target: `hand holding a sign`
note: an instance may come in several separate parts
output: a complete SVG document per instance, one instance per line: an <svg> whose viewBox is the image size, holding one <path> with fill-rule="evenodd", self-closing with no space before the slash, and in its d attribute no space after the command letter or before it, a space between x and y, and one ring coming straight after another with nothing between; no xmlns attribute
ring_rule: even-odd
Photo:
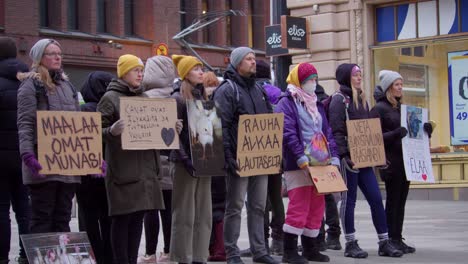
<svg viewBox="0 0 468 264"><path fill-rule="evenodd" d="M343 157L342 161L344 161L346 168L350 171L356 173L358 173L358 170L354 169L355 164L351 159L349 156L344 156L346 157Z"/></svg>
<svg viewBox="0 0 468 264"><path fill-rule="evenodd" d="M120 119L114 123L111 127L110 129L110 133L114 136L118 136L122 134L125 125L124 120Z"/></svg>
<svg viewBox="0 0 468 264"><path fill-rule="evenodd" d="M45 175L39 173L40 170L42 170L42 167L36 158L35 154L30 152L28 152L22 155L22 159L26 166L28 167L32 174L34 178L39 178L37 179L45 178Z"/></svg>
<svg viewBox="0 0 468 264"><path fill-rule="evenodd" d="M99 174L92 174L91 176L94 178L104 178L106 176L107 168L107 163L103 159L101 166L100 165L101 173Z"/></svg>
<svg viewBox="0 0 468 264"><path fill-rule="evenodd" d="M182 119L178 119L176 122L176 127L175 125L176 131L179 135L181 133L183 128L183 124Z"/></svg>
<svg viewBox="0 0 468 264"><path fill-rule="evenodd" d="M404 127L400 127L394 130L396 134L400 136L400 138L402 138L406 136L408 132L408 130Z"/></svg>
<svg viewBox="0 0 468 264"><path fill-rule="evenodd" d="M431 123L430 122L426 122L425 124L424 122L423 128L426 133L427 133L429 138L431 138L432 133L433 131L433 127Z"/></svg>

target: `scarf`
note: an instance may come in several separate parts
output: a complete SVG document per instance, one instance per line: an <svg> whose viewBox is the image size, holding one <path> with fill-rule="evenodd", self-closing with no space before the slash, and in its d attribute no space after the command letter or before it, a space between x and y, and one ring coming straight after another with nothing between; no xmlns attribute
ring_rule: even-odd
<svg viewBox="0 0 468 264"><path fill-rule="evenodd" d="M304 103L305 108L307 111L311 116L314 122L318 122L320 114L317 107L317 97L315 93L311 95L307 93L302 89L292 84L288 84L287 88L295 100Z"/></svg>

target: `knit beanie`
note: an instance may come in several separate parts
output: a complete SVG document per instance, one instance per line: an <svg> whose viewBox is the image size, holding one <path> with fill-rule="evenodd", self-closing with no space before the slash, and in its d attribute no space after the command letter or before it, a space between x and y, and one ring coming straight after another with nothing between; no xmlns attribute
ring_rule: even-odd
<svg viewBox="0 0 468 264"><path fill-rule="evenodd" d="M59 43L55 40L51 39L41 39L34 44L30 51L29 57L30 56L34 63L40 63L41 60L43 56L43 54L48 45L53 44L57 45L61 50L61 47Z"/></svg>
<svg viewBox="0 0 468 264"><path fill-rule="evenodd" d="M295 85L297 87L301 87L301 84L312 78L317 77L317 71L315 67L312 64L308 63L301 63L297 65L291 70L291 71L286 80L287 83Z"/></svg>
<svg viewBox="0 0 468 264"><path fill-rule="evenodd" d="M12 38L8 37L0 37L0 60L2 60L10 58L16 58L17 56L17 50L15 41Z"/></svg>
<svg viewBox="0 0 468 264"><path fill-rule="evenodd" d="M256 63L256 78L261 78L270 79L271 77L271 72L269 63L266 62L262 60L257 60Z"/></svg>
<svg viewBox="0 0 468 264"><path fill-rule="evenodd" d="M236 69L246 55L250 53L256 54L255 53L251 48L247 47L238 47L231 52L230 58L230 62L233 66Z"/></svg>
<svg viewBox="0 0 468 264"><path fill-rule="evenodd" d="M203 66L202 62L200 62L197 58L192 56L178 55L172 55L172 60L176 67L180 78L184 80L186 76L192 69L193 68L198 65Z"/></svg>
<svg viewBox="0 0 468 264"><path fill-rule="evenodd" d="M398 72L387 70L381 70L379 73L380 86L381 86L384 93L388 90L395 80L399 79L403 80L403 78Z"/></svg>
<svg viewBox="0 0 468 264"><path fill-rule="evenodd" d="M136 67L140 67L144 68L144 65L142 61L139 57L130 54L126 54L121 56L120 55L117 65L117 70L118 78L121 78L127 73L131 70Z"/></svg>

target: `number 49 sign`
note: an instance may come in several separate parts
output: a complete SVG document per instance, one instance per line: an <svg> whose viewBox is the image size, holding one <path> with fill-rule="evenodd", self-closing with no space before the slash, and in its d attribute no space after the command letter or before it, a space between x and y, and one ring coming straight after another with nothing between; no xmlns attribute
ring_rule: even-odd
<svg viewBox="0 0 468 264"><path fill-rule="evenodd" d="M466 51L448 52L448 79L449 95L450 117L450 122L451 144L454 145L464 145L468 144L468 66L468 50Z"/></svg>

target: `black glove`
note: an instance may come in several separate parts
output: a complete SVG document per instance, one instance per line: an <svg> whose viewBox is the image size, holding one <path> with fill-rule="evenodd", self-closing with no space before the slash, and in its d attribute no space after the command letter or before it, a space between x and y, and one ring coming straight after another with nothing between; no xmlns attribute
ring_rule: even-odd
<svg viewBox="0 0 468 264"><path fill-rule="evenodd" d="M359 171L359 170L352 168L356 165L354 163L349 156L344 156L342 159L342 165L344 161L345 165L346 169L354 173L358 173Z"/></svg>
<svg viewBox="0 0 468 264"><path fill-rule="evenodd" d="M401 136L399 137L402 138L406 136L408 132L408 130L404 127L400 127L394 130L397 136Z"/></svg>
<svg viewBox="0 0 468 264"><path fill-rule="evenodd" d="M431 124L432 123L427 122L425 124L424 122L423 128L424 130L428 135L430 139L433 131L433 128Z"/></svg>
<svg viewBox="0 0 468 264"><path fill-rule="evenodd" d="M191 176L193 177L195 172L195 169L193 165L191 160L188 158L186 158L181 160L184 166L184 167Z"/></svg>
<svg viewBox="0 0 468 264"><path fill-rule="evenodd" d="M237 172L239 169L239 167L237 161L233 158L227 158L226 161L225 167L226 171L233 174L237 174Z"/></svg>

